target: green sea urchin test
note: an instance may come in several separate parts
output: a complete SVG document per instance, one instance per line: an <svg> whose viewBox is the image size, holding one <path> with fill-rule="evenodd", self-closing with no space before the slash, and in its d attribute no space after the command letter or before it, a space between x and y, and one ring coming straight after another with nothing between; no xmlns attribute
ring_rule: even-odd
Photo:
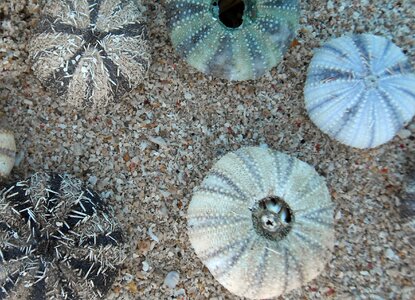
<svg viewBox="0 0 415 300"><path fill-rule="evenodd" d="M167 0L168 23L172 42L175 49L189 64L200 71L214 76L231 80L241 80L256 79L279 63L294 37L299 21L299 5L297 0Z"/></svg>

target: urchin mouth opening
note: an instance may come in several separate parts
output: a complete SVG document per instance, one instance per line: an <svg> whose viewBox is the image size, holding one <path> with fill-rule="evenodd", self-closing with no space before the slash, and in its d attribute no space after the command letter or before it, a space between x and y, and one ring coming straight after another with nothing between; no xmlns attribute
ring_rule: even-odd
<svg viewBox="0 0 415 300"><path fill-rule="evenodd" d="M379 80L378 76L374 75L370 75L364 78L365 85L368 87L366 88L376 88L378 85Z"/></svg>
<svg viewBox="0 0 415 300"><path fill-rule="evenodd" d="M282 199L278 197L273 196L267 197L257 202L252 209L252 220L255 231L260 235L272 241L278 241L284 239L290 231L294 223L294 215L288 204Z"/></svg>
<svg viewBox="0 0 415 300"><path fill-rule="evenodd" d="M85 45L96 46L98 46L101 39L102 40L106 35L106 33L101 32L91 29L93 28L88 28L83 34L83 40L84 38Z"/></svg>
<svg viewBox="0 0 415 300"><path fill-rule="evenodd" d="M228 28L233 29L240 27L246 18L253 18L254 14L253 4L254 0L212 0L212 8L213 14L215 18L220 20L223 25Z"/></svg>

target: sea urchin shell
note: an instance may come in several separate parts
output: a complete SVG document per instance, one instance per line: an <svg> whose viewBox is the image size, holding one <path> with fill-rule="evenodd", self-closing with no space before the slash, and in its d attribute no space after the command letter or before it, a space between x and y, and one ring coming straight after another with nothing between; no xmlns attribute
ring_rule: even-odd
<svg viewBox="0 0 415 300"><path fill-rule="evenodd" d="M49 299L97 299L106 294L115 279L117 268L123 257L121 246L122 234L110 210L96 193L84 188L79 180L67 175L37 173L25 181L21 181L4 188L0 193L0 298L40 300Z"/></svg>
<svg viewBox="0 0 415 300"><path fill-rule="evenodd" d="M16 146L14 136L12 132L8 130L0 128L0 177L4 177L10 174L11 170L14 166L16 151Z"/></svg>
<svg viewBox="0 0 415 300"><path fill-rule="evenodd" d="M369 34L360 34L337 38L330 41L317 50L310 64L305 89L305 105L312 120L320 129L331 137L347 145L359 148L372 148L389 141L415 114L415 76L405 55L395 44L385 38Z"/></svg>
<svg viewBox="0 0 415 300"><path fill-rule="evenodd" d="M66 95L68 102L75 105L104 106L141 83L149 66L150 57L149 48L141 7L136 1L108 0L50 0L45 7L41 21L29 46L30 56L33 63L32 69L41 81L59 95Z"/></svg>
<svg viewBox="0 0 415 300"><path fill-rule="evenodd" d="M177 52L192 66L200 71L214 76L231 80L240 80L255 79L261 76L267 71L279 63L294 37L298 25L299 13L298 0L167 0L167 11L172 43Z"/></svg>
<svg viewBox="0 0 415 300"><path fill-rule="evenodd" d="M217 162L194 194L188 210L188 227L190 240L197 254L219 282L236 295L256 299L261 299L275 297L300 286L314 278L322 271L331 254L334 241L333 216L333 206L325 182L311 166L297 159L276 151L255 147L247 147L227 154Z"/></svg>

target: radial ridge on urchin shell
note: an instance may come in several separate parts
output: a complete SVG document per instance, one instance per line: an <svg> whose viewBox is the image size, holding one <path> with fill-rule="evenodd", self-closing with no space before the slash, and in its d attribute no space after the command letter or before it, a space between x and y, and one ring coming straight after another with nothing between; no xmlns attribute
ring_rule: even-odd
<svg viewBox="0 0 415 300"><path fill-rule="evenodd" d="M309 66L305 90L305 106L312 121L326 134L344 144L358 148L370 148L378 146L391 140L395 135L415 114L415 77L407 58L401 50L388 39L370 34L358 34L332 39L317 50Z"/></svg>
<svg viewBox="0 0 415 300"><path fill-rule="evenodd" d="M291 156L275 151L258 147L246 147L227 154L217 162L194 193L188 209L188 232L191 243L197 255L221 284L236 295L253 299L266 299L278 296L299 287L316 277L324 268L331 255L334 243L333 206L324 179L309 165Z"/></svg>
<svg viewBox="0 0 415 300"><path fill-rule="evenodd" d="M105 0L48 0L42 12L43 16L29 44L29 52L33 70L35 74L42 82L59 96L64 95L69 103L77 106L84 105L96 107L104 106L120 97L137 86L143 81L150 64L150 51L146 28L143 15L143 9L139 1Z"/></svg>
<svg viewBox="0 0 415 300"><path fill-rule="evenodd" d="M299 20L299 7L298 0L166 0L166 6L169 30L173 46L180 56L199 71L218 77L230 80L239 80L256 79L279 63L295 36Z"/></svg>
<svg viewBox="0 0 415 300"><path fill-rule="evenodd" d="M0 190L0 299L63 299L101 299L109 290L117 274L117 270L124 257L122 248L123 234L111 210L96 193L84 187L81 181L68 175L37 173L27 179L12 184Z"/></svg>

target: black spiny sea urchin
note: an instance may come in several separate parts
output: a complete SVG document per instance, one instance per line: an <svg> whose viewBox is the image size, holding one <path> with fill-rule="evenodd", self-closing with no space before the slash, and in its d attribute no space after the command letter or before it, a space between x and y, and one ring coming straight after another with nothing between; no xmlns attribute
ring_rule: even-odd
<svg viewBox="0 0 415 300"><path fill-rule="evenodd" d="M122 232L110 210L95 192L82 187L81 181L68 175L37 173L28 179L5 187L0 194L0 299L97 299L107 293L115 278L117 268L124 256L120 246L122 239Z"/></svg>

